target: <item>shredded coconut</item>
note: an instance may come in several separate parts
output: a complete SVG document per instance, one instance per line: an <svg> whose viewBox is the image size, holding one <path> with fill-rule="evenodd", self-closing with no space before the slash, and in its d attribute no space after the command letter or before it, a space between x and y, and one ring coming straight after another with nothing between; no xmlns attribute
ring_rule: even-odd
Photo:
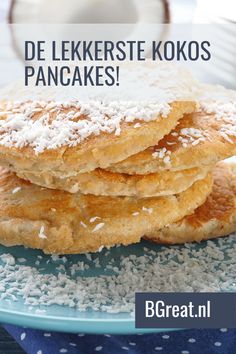
<svg viewBox="0 0 236 354"><path fill-rule="evenodd" d="M47 237L44 233L45 229L44 230L44 226L41 226L39 233L38 237L39 235L39 238L44 239L48 238Z"/></svg>
<svg viewBox="0 0 236 354"><path fill-rule="evenodd" d="M150 215L153 211L153 208L150 208L142 207L142 210L148 212Z"/></svg>
<svg viewBox="0 0 236 354"><path fill-rule="evenodd" d="M171 162L171 151L166 149L165 146L164 148L158 149L153 153L152 154L153 158L155 158L162 159L165 164L170 164Z"/></svg>
<svg viewBox="0 0 236 354"><path fill-rule="evenodd" d="M90 219L90 223L92 223L99 219L102 219L100 217L96 216L91 218Z"/></svg>
<svg viewBox="0 0 236 354"><path fill-rule="evenodd" d="M81 311L92 310L113 313L134 311L134 295L136 291L161 292L207 292L236 291L235 275L236 271L236 261L235 257L236 247L235 239L236 234L216 240L204 242L200 245L188 244L183 246L159 247L155 250L149 247L149 243L144 243L143 251L137 255L133 253L135 246L120 249L114 248L115 255L104 249L101 254L88 254L88 259L82 256L73 261L74 258L69 256L65 267L61 256L56 258L45 255L39 266L40 270L26 264L17 264L13 256L8 254L0 255L0 299L24 299L25 304L32 308L46 306L54 304L63 305L76 308ZM49 261L53 269L57 268L53 274L43 269ZM96 268L96 276L92 275ZM58 264L63 266L59 270Z"/></svg>
<svg viewBox="0 0 236 354"><path fill-rule="evenodd" d="M219 124L216 128L216 125L213 129L218 131L218 134L226 141L230 143L235 143L236 133L236 93L233 91L227 90L221 87L205 85L201 85L201 93L199 99L199 110L207 113L208 114L214 114L214 118ZM180 143L183 148L187 148L190 146L195 146L207 140L212 141L210 130L192 127L187 127L171 133L170 134L177 141L166 141L166 144L169 148L164 147L156 150L152 153L152 157L160 159L167 165L171 165L171 146Z"/></svg>
<svg viewBox="0 0 236 354"><path fill-rule="evenodd" d="M134 128L138 128L142 126L141 125L140 123L136 123L134 126Z"/></svg>
<svg viewBox="0 0 236 354"><path fill-rule="evenodd" d="M235 91L225 89L224 87L218 86L217 87L206 85L205 87L203 84L203 92L200 98L200 109L204 111L209 114L214 114L217 121L222 122L219 131L220 135L226 140L231 143L236 142L231 139L236 137L236 95Z"/></svg>
<svg viewBox="0 0 236 354"><path fill-rule="evenodd" d="M123 69L123 80L129 81L121 87L120 91L115 93L110 89L111 97L107 94L93 97L92 93L85 97L79 92L61 90L63 94L55 93L48 88L42 92L36 88L31 91L15 85L3 90L1 96L7 103L0 107L0 145L21 148L25 146L31 146L37 155L47 149L54 149L64 146L75 146L92 136L97 136L104 133L120 135L124 123L131 123L136 128L140 127L140 122L147 122L156 120L158 116L167 117L171 110L170 102L181 100L193 100L195 95L193 91L197 83L186 69L173 64L160 63L153 69L148 67ZM136 93L130 99L128 93L133 91L128 82L132 83L131 87L136 87ZM8 102L10 96L13 102Z"/></svg>
<svg viewBox="0 0 236 354"><path fill-rule="evenodd" d="M104 246L100 246L98 250L99 254L104 248Z"/></svg>
<svg viewBox="0 0 236 354"><path fill-rule="evenodd" d="M14 146L20 148L27 146L32 146L36 153L41 153L46 149L55 149L61 146L76 146L92 135L96 136L105 133L120 135L121 131L121 126L123 122L131 123L138 119L146 122L156 120L159 115L166 117L170 112L171 109L168 103L145 102L141 101L137 102L101 102L97 101L81 102L55 102L58 108L57 113L52 121L51 117L52 113L46 109L46 102L35 101L23 103L8 103L8 112L0 112L1 116L7 117L0 120L0 144L9 147ZM45 109L37 119L32 119L32 113L36 107L41 107Z"/></svg>
<svg viewBox="0 0 236 354"><path fill-rule="evenodd" d="M104 227L105 223L100 223L96 225L92 231L93 232L97 232L99 230L103 227Z"/></svg>
<svg viewBox="0 0 236 354"><path fill-rule="evenodd" d="M81 226L84 226L82 227L87 228L87 225L82 221L80 221Z"/></svg>
<svg viewBox="0 0 236 354"><path fill-rule="evenodd" d="M15 259L12 255L8 254L5 254L1 255L1 260L3 263L11 265L11 266L15 265Z"/></svg>
<svg viewBox="0 0 236 354"><path fill-rule="evenodd" d="M12 194L14 194L20 191L21 189L21 187L17 187L12 190Z"/></svg>

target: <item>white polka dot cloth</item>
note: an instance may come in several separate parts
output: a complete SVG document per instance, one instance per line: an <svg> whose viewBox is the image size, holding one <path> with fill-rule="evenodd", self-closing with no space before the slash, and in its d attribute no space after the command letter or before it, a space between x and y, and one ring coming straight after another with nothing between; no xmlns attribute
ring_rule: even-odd
<svg viewBox="0 0 236 354"><path fill-rule="evenodd" d="M198 330L189 330L168 332L157 334L129 335L124 336L104 334L105 335L73 334L53 332L48 332L18 327L10 325L4 325L5 329L9 332L28 354L54 354L58 353L79 354L90 354L94 353L105 354L118 354L122 353L137 354L152 354L156 353L163 354L236 354L236 330L223 328L206 330L202 329Z"/></svg>

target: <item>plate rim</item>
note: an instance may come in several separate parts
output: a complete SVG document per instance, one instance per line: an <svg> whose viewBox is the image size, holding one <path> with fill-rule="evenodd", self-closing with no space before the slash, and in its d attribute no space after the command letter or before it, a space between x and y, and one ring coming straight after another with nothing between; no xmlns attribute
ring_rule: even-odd
<svg viewBox="0 0 236 354"><path fill-rule="evenodd" d="M75 318L49 315L47 316L39 314L22 313L16 310L7 310L0 307L0 319L1 323L14 325L36 329L40 330L55 331L67 333L101 334L127 335L159 333L173 331L181 330L184 328L150 328L146 329L140 328L135 328L135 320L129 319L91 319Z"/></svg>

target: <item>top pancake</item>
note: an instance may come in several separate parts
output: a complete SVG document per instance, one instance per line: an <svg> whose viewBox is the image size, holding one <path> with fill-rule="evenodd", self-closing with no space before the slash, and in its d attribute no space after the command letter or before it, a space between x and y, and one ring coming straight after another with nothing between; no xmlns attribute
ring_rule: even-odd
<svg viewBox="0 0 236 354"><path fill-rule="evenodd" d="M202 166L211 165L236 153L236 92L207 86L209 97L209 100L205 93L204 100L200 100L200 111L198 112L186 115L179 122L175 129L161 140L158 144L130 157L127 159L108 168L108 171L131 174L141 174L154 173L161 169L175 170L179 170ZM212 99L215 95L216 99Z"/></svg>
<svg viewBox="0 0 236 354"><path fill-rule="evenodd" d="M104 114L102 124L95 118L93 123L85 114L81 115L76 106L67 107L49 104L52 110L40 102L22 104L18 108L15 104L0 108L0 148L0 161L1 165L9 166L13 171L50 171L58 176L65 177L80 172L87 172L99 167L104 168L115 162L120 161L131 155L141 151L158 141L175 126L184 113L192 112L195 108L195 102L175 102L168 105L156 106L155 119L144 121L137 113L137 118L130 122L124 116L116 129L116 119L112 118L113 122L111 128L106 127L107 132L103 131L98 132L98 126L102 126L106 118ZM88 120L94 132L81 142L70 143L68 137L76 135L78 127L86 134ZM40 144L44 144L46 139L51 149L40 150ZM56 148L51 148L59 140L64 144ZM29 140L33 145L36 141L39 151L28 144ZM74 117L79 114L79 117L70 119L70 115ZM67 117L60 121L60 116ZM144 111L148 108L143 107Z"/></svg>
<svg viewBox="0 0 236 354"><path fill-rule="evenodd" d="M89 172L97 168L105 168L112 164L123 160L130 156L139 152L154 144L173 129L183 114L193 112L196 107L193 96L193 89L196 85L191 76L186 70L179 70L172 64L169 68L160 64L153 69L145 71L150 88L157 94L151 99L146 98L133 100L123 99L115 100L111 98L104 97L100 99L77 99L75 93L72 100L54 100L47 98L38 100L20 96L18 101L14 99L13 91L9 91L8 98L1 96L3 102L0 106L0 163L10 167L16 171L51 171L60 177L72 176L77 173ZM170 70L173 77L169 77Z"/></svg>

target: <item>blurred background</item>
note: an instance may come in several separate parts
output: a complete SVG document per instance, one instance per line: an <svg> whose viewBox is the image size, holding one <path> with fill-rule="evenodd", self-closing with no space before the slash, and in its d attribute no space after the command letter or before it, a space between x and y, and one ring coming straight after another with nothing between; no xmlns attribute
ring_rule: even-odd
<svg viewBox="0 0 236 354"><path fill-rule="evenodd" d="M76 24L89 23L130 23L134 24L134 28L140 24L145 23L193 23L216 24L227 24L227 26L218 26L215 35L216 40L218 43L214 63L206 73L202 68L202 74L208 82L222 84L231 88L236 88L236 0L122 0L71 0L67 1L63 0L0 0L0 23L72 23ZM13 53L17 48L17 33L10 31L4 31L0 37L0 61L4 60L6 64L10 67ZM4 74L0 68L0 75ZM8 46L11 41L12 45Z"/></svg>
<svg viewBox="0 0 236 354"><path fill-rule="evenodd" d="M200 23L223 23L236 21L236 0L144 0L72 0L68 1L62 0L0 0L0 20L10 21L15 23L38 22L45 22L49 23L53 22L78 23L102 23L107 22L126 23L147 22L160 23L164 22L185 23L194 21Z"/></svg>

